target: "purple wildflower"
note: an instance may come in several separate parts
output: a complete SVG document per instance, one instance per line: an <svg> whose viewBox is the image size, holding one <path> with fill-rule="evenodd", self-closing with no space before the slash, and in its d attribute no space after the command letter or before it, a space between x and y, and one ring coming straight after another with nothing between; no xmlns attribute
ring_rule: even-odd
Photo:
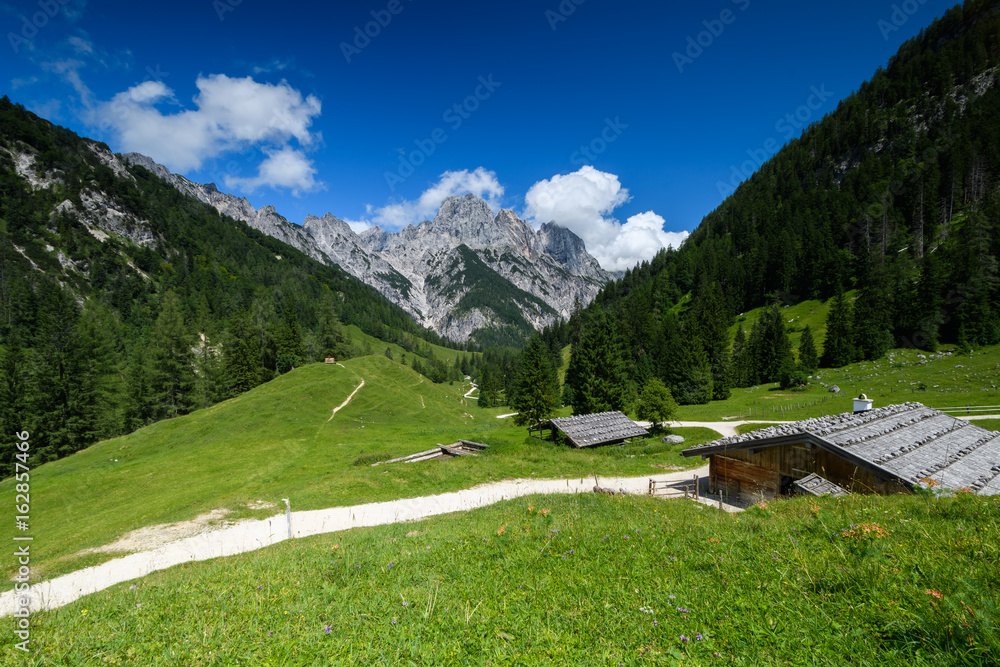
<svg viewBox="0 0 1000 667"><path fill-rule="evenodd" d="M325 635L326 634L330 634L332 631L332 625L326 625L324 628Z"/></svg>

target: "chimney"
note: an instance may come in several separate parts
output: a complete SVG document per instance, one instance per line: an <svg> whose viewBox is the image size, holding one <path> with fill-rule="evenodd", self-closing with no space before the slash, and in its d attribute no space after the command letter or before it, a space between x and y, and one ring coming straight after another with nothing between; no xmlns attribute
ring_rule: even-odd
<svg viewBox="0 0 1000 667"><path fill-rule="evenodd" d="M854 409L854 413L866 412L872 409L873 400L868 398L865 394L861 394L858 398L853 399Z"/></svg>

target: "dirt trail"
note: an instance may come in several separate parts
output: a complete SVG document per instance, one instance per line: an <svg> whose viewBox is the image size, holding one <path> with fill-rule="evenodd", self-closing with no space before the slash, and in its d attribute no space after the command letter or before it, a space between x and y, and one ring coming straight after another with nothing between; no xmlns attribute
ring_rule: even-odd
<svg viewBox="0 0 1000 667"><path fill-rule="evenodd" d="M264 520L245 520L232 525L175 541L152 550L136 553L50 580L34 583L28 594L31 611L57 608L114 585L183 563L234 555L260 549L287 540L290 533L297 538L357 528L417 520L432 516L478 508L505 500L532 494L592 493L594 477L583 478L547 480L520 479L484 484L470 489L437 495L321 510L292 512L290 527L283 513ZM626 478L599 477L600 486L635 494L647 494L649 478L667 482L688 481L695 475L708 475L708 466L672 473ZM19 607L13 590L0 594L0 617L12 615Z"/></svg>
<svg viewBox="0 0 1000 667"><path fill-rule="evenodd" d="M345 400L341 405L333 409L332 413L328 421L332 420L338 411L342 409L347 406L355 395L365 384L364 379L354 390Z"/></svg>

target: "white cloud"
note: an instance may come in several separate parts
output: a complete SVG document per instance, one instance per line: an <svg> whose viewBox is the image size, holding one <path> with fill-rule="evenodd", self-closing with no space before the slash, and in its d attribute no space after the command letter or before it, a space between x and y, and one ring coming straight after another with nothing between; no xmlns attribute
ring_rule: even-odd
<svg viewBox="0 0 1000 667"><path fill-rule="evenodd" d="M592 253L606 270L617 271L628 269L643 261L651 260L661 248L670 247L677 248L689 236L688 232L667 232L663 230L665 219L651 211L628 217L625 224L620 226L614 239L609 243L595 248Z"/></svg>
<svg viewBox="0 0 1000 667"><path fill-rule="evenodd" d="M76 53L86 55L94 53L94 46L92 42L78 36L70 36L67 41L74 49Z"/></svg>
<svg viewBox="0 0 1000 667"><path fill-rule="evenodd" d="M471 193L486 200L494 211L498 209L504 189L497 179L495 172L480 167L471 172L467 170L444 172L436 183L422 193L418 200L409 200L385 205L369 212L374 213L372 222L381 226L394 229L433 218L443 202L447 197Z"/></svg>
<svg viewBox="0 0 1000 667"><path fill-rule="evenodd" d="M565 175L557 175L534 184L525 195L525 216L537 226L552 221L571 230L583 239L589 252L599 261L603 268L613 271L628 269L642 261L651 259L660 249L671 245L677 247L687 236L687 232L671 233L663 231L664 218L651 211L630 217L623 226L612 215L613 211L631 199L627 189L622 187L616 175L597 170L591 166L584 166L576 172Z"/></svg>
<svg viewBox="0 0 1000 667"><path fill-rule="evenodd" d="M321 141L321 135L310 130L313 121L321 112L321 102L312 95L306 97L283 81L278 84L258 83L250 77L231 78L223 74L198 77L196 84L199 92L193 99L195 109L181 108L172 90L160 81L146 81L116 95L109 101L97 105L89 120L94 124L119 136L122 150L146 154L175 171L197 170L208 160L232 151L259 148L267 155L259 166L257 177L228 179L251 190L263 186L287 188L297 191L315 190L322 185L315 180L316 171L301 149ZM165 114L157 105L169 105L175 108ZM289 145L293 138L300 145L298 150Z"/></svg>
<svg viewBox="0 0 1000 667"><path fill-rule="evenodd" d="M80 60L71 58L66 59L42 63L42 68L45 70L61 76L66 82L70 84L78 95L84 107L89 108L93 105L93 94L83 81L80 75L79 70L84 67L85 63Z"/></svg>
<svg viewBox="0 0 1000 667"><path fill-rule="evenodd" d="M356 234L360 234L366 230L371 228L373 225L369 222L362 220L356 220L342 219Z"/></svg>
<svg viewBox="0 0 1000 667"><path fill-rule="evenodd" d="M250 178L225 177L226 186L241 187L248 192L253 192L264 185L273 188L288 188L296 197L302 193L320 189L323 185L315 180L316 169L301 151L288 146L275 151L264 149L268 157L258 166L258 176Z"/></svg>
<svg viewBox="0 0 1000 667"><path fill-rule="evenodd" d="M525 195L525 215L535 220L538 225L551 221L568 228L582 238L589 248L610 242L616 236L617 221L610 215L614 209L630 200L628 190L622 187L616 175L599 171L590 166L584 166L576 172L565 175L557 175L534 184Z"/></svg>

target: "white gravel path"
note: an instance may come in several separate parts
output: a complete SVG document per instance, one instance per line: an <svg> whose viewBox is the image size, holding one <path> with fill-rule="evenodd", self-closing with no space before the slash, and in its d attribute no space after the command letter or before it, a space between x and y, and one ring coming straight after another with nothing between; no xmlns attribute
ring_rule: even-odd
<svg viewBox="0 0 1000 667"><path fill-rule="evenodd" d="M234 555L256 550L288 539L288 526L284 513L267 519L243 522L176 541L152 550L136 553L50 580L33 584L28 594L30 610L54 609L114 585L183 563ZM436 515L478 508L504 500L532 494L577 493L593 492L594 478L556 480L538 480L522 479L485 484L465 490L431 496L321 510L291 512L292 535L298 538L356 528L416 520ZM667 482L688 481L695 475L708 475L708 466L700 468L671 473L625 478L598 478L602 488L622 489L632 494L647 494L649 478ZM8 616L24 605L13 590L0 594L0 616Z"/></svg>

